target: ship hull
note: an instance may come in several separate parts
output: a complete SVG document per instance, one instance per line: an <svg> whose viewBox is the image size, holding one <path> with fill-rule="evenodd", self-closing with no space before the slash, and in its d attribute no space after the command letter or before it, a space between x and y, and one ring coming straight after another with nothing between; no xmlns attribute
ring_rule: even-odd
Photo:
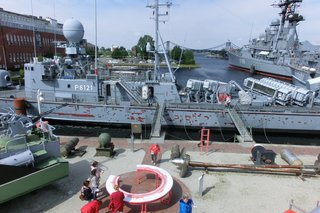
<svg viewBox="0 0 320 213"><path fill-rule="evenodd" d="M104 125L129 125L134 124L149 125L153 125L154 119L157 109L156 107L136 106L125 106L98 104L86 104L54 102L41 103L41 108L46 114L43 118L62 122L63 121L83 123L92 123ZM238 106L237 111L247 127L253 130L264 131L301 132L311 132L313 133L320 132L320 107L307 108L303 108L295 106L281 106L277 107L271 106L261 106L257 107L244 105ZM236 129L235 125L225 106L220 104L206 104L202 105L194 104L174 104L166 106L161 121L161 126L166 127L197 128L206 127L215 129ZM6 113L5 109L13 106L13 99L4 98L0 98L0 104L1 106L0 113ZM38 116L37 109L37 102L29 100L27 112L29 116Z"/></svg>
<svg viewBox="0 0 320 213"><path fill-rule="evenodd" d="M232 52L228 52L229 60L229 66L231 69L243 71L252 73L253 74L258 74L269 77L273 77L281 80L292 81L292 72L290 67L281 65L275 64L271 61L269 61L257 59L250 57L244 57L239 55Z"/></svg>

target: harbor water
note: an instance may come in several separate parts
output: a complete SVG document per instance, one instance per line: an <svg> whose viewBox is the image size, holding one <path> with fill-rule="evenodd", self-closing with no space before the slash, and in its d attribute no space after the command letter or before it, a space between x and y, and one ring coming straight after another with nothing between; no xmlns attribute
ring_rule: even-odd
<svg viewBox="0 0 320 213"><path fill-rule="evenodd" d="M233 80L242 85L244 79L250 76L250 73L240 72L228 69L228 60L226 60L210 57L206 57L206 55L200 53L196 53L195 56L196 63L201 67L194 69L185 69L177 70L175 73L176 80L178 85L183 88L186 84L188 79L192 79L201 80L209 79L226 82Z"/></svg>

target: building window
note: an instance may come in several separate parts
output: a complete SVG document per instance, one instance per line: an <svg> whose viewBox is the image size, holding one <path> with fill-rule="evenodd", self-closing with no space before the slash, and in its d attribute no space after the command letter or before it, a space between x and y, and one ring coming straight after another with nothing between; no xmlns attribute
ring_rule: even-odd
<svg viewBox="0 0 320 213"><path fill-rule="evenodd" d="M9 53L9 62L12 63L12 53Z"/></svg>
<svg viewBox="0 0 320 213"><path fill-rule="evenodd" d="M10 44L13 44L13 36L14 35L10 34Z"/></svg>
<svg viewBox="0 0 320 213"><path fill-rule="evenodd" d="M9 34L6 34L6 38L8 46L10 43L10 38Z"/></svg>

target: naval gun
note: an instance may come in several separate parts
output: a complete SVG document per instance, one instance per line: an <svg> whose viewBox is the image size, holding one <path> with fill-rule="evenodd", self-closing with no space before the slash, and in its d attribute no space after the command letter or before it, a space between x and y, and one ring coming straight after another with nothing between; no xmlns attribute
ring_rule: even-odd
<svg viewBox="0 0 320 213"><path fill-rule="evenodd" d="M70 139L67 143L60 147L60 152L62 156L67 157L71 156L72 155L77 151L76 147L79 141L79 138L75 137L74 137Z"/></svg>

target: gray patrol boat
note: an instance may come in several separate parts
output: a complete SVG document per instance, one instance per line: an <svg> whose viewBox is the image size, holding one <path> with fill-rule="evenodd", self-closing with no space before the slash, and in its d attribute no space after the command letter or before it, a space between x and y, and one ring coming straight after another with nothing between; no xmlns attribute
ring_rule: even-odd
<svg viewBox="0 0 320 213"><path fill-rule="evenodd" d="M298 13L296 9L303 0L281 0L276 4L272 5L281 9L280 15L280 19L271 22L270 26L257 38L252 39L249 44L244 46L241 48L232 48L229 46L228 50L229 64L230 68L262 75L277 78L281 80L288 80L297 85L306 85L306 80L319 76L319 66L320 58L319 47L312 45L308 42L300 43L296 27L300 22L304 20L303 16Z"/></svg>
<svg viewBox="0 0 320 213"><path fill-rule="evenodd" d="M74 19L67 20L64 24L64 33L69 42L67 49L68 57L62 58L47 59L41 62L35 59L33 62L25 64L25 94L20 95L14 91L3 91L0 100L0 112L4 113L13 106L18 110L24 110L30 116L41 116L46 119L86 123L96 123L106 125L130 125L134 132L145 127L151 127L150 137L160 137L162 127L177 128L194 128L227 129L236 130L238 141L253 142L251 130L268 131L320 133L320 111L318 93L320 86L320 80L314 79L308 83L308 88L293 85L269 78L259 80L252 78L246 78L242 87L234 81L226 82L221 82L211 79L202 81L195 79L189 79L184 90L179 91L175 82L175 76L170 68L165 72L159 72L159 60L169 61L159 32L159 16L164 15L159 12L160 5L157 0L153 5L148 5L154 10L155 28L155 49L150 51L155 54L155 65L153 70L111 71L102 69L96 61L94 70L91 63L85 55L81 55L77 43L83 37L83 27L81 23ZM160 4L168 7L172 4Z"/></svg>

